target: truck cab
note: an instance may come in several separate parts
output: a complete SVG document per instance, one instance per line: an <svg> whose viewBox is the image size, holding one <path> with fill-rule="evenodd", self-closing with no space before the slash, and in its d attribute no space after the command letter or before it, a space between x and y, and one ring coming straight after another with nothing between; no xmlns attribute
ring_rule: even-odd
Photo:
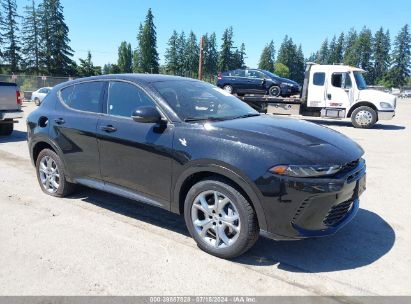
<svg viewBox="0 0 411 304"><path fill-rule="evenodd" d="M391 119L395 116L396 102L396 96L376 90L368 89L363 74L365 71L359 68L342 65L320 65L309 63L307 67L302 99L305 104L306 111L302 111L301 114L311 116L313 112L320 112L320 117L341 118L351 118L353 125L359 128L370 128L379 120L387 120Z"/></svg>

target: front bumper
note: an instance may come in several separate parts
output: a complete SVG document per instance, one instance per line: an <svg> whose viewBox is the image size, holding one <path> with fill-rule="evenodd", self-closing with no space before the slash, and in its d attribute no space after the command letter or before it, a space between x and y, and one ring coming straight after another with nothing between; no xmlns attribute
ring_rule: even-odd
<svg viewBox="0 0 411 304"><path fill-rule="evenodd" d="M366 166L364 160L360 160L354 167L338 173L331 178L296 178L277 176L270 174L265 179L261 179L257 184L264 196L263 207L266 217L267 231L262 231L263 235L275 239L296 239L326 236L335 233L351 221L355 216L359 208L359 197L366 189Z"/></svg>
<svg viewBox="0 0 411 304"><path fill-rule="evenodd" d="M379 110L378 113L378 119L381 120L390 120L394 118L395 116L395 111L393 110L387 110L389 111L383 110Z"/></svg>

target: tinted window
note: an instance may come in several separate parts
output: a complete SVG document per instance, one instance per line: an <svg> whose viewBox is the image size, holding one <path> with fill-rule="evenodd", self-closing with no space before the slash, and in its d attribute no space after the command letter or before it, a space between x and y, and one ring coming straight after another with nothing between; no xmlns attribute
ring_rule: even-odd
<svg viewBox="0 0 411 304"><path fill-rule="evenodd" d="M340 73L336 73L332 75L332 84L334 87L338 87L341 88L342 86L342 81L343 75Z"/></svg>
<svg viewBox="0 0 411 304"><path fill-rule="evenodd" d="M254 70L249 70L248 72L248 76L246 77L260 79L264 79L265 77L266 76L262 73L258 71Z"/></svg>
<svg viewBox="0 0 411 304"><path fill-rule="evenodd" d="M145 106L154 106L152 100L139 88L134 85L128 83L122 82L110 82L109 86L108 97L108 114L113 115L127 117L131 117L133 113L138 107Z"/></svg>
<svg viewBox="0 0 411 304"><path fill-rule="evenodd" d="M100 112L100 99L104 82L89 82L87 83L81 83L61 90L61 96L64 102L70 107L74 109L84 111L96 113Z"/></svg>
<svg viewBox="0 0 411 304"><path fill-rule="evenodd" d="M313 84L319 86L323 86L325 82L325 73L314 73L313 80Z"/></svg>
<svg viewBox="0 0 411 304"><path fill-rule="evenodd" d="M243 70L237 70L233 72L233 76L240 77L245 77L245 71Z"/></svg>
<svg viewBox="0 0 411 304"><path fill-rule="evenodd" d="M245 103L234 97L230 94L212 85L203 82L191 81L166 81L153 83L153 85L170 106L182 120L193 119L229 119L244 115L257 115L259 114Z"/></svg>

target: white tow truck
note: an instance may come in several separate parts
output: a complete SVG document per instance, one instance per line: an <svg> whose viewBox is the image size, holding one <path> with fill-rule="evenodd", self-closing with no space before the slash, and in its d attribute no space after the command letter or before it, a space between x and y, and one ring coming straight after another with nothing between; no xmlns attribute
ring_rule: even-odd
<svg viewBox="0 0 411 304"><path fill-rule="evenodd" d="M395 116L396 104L396 96L376 90L368 89L363 76L364 70L354 67L342 65L320 65L312 63L308 63L307 65L303 87L299 98L286 98L266 96L248 95L239 98L261 112L271 114L294 115L340 119L350 118L354 127L359 128L372 128L378 120L390 120Z"/></svg>

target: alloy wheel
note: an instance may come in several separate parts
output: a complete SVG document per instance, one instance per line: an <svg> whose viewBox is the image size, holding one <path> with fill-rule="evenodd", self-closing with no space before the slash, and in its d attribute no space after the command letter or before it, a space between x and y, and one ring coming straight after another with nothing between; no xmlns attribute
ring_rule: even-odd
<svg viewBox="0 0 411 304"><path fill-rule="evenodd" d="M39 174L41 183L45 190L49 193L56 193L58 190L60 186L60 174L59 169L56 162L49 156L45 156L41 159L39 167Z"/></svg>
<svg viewBox="0 0 411 304"><path fill-rule="evenodd" d="M203 241L204 242L216 248L224 248L232 246L237 240L240 234L240 229L241 225L238 210L229 198L223 194L217 191L204 191L198 195L195 199L191 209L191 218L195 230Z"/></svg>

